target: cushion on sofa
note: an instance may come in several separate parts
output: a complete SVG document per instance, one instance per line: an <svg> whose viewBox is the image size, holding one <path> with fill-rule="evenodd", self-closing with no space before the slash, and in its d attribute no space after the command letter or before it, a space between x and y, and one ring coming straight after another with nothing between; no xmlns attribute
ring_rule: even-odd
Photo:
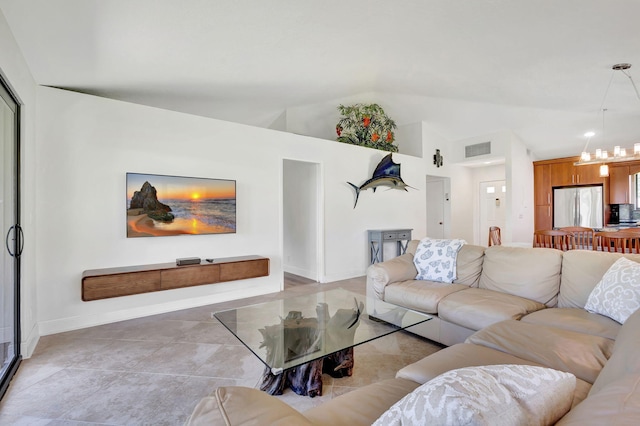
<svg viewBox="0 0 640 426"><path fill-rule="evenodd" d="M563 307L584 308L588 298L593 289L613 263L621 257L627 258L636 262L640 262L640 255L636 254L627 254L611 253L583 250L569 250L563 254L562 270L560 292L558 299L558 307Z"/></svg>
<svg viewBox="0 0 640 426"><path fill-rule="evenodd" d="M501 292L477 288L470 288L449 295L438 304L438 314L440 318L473 330L478 330L494 323L508 319L518 319L527 314L545 308L544 304L531 300Z"/></svg>
<svg viewBox="0 0 640 426"><path fill-rule="evenodd" d="M614 341L598 336L594 336L549 326L525 323L513 320L509 320L494 324L475 333L468 338L466 342L485 346L556 369L572 373L577 377L593 384L610 356L614 345Z"/></svg>
<svg viewBox="0 0 640 426"><path fill-rule="evenodd" d="M415 255L417 249L418 243L419 245L419 240L412 240L407 243L407 247L405 253L411 254L412 256Z"/></svg>
<svg viewBox="0 0 640 426"><path fill-rule="evenodd" d="M285 426L290 425L313 425L307 418L287 404L266 393L256 389L245 387L235 387L221 387L216 390L213 396L203 398L197 405L185 425L190 426L200 425L204 426L229 425L263 425L268 424Z"/></svg>
<svg viewBox="0 0 640 426"><path fill-rule="evenodd" d="M456 284L461 284L470 287L478 287L479 279L482 271L484 258L485 247L476 245L464 244L458 252L457 261L457 279L453 282Z"/></svg>
<svg viewBox="0 0 640 426"><path fill-rule="evenodd" d="M537 301L551 307L556 305L560 284L560 275L562 264L562 251L544 248L530 248L499 246L493 246L485 250L485 255L482 272L479 283L480 288L498 291Z"/></svg>
<svg viewBox="0 0 640 426"><path fill-rule="evenodd" d="M436 314L438 305L441 299L455 292L468 289L468 286L459 284L452 284L418 280L410 280L408 281L396 282L386 286L384 300L390 303L432 314Z"/></svg>
<svg viewBox="0 0 640 426"><path fill-rule="evenodd" d="M456 273L457 277L452 283L461 284L471 287L477 287L483 266L485 247L476 245L464 244L457 253L456 262ZM414 279L415 275L409 278L405 278L405 280ZM419 242L415 241L416 245L415 246L417 250L417 243ZM399 279L390 281L400 281ZM407 249L407 253L409 253L409 249Z"/></svg>
<svg viewBox="0 0 640 426"><path fill-rule="evenodd" d="M598 314L590 313L580 308L551 308L534 312L523 317L520 321L528 323L551 326L573 331L604 337L610 339L615 340L618 333L621 327L619 323L607 317Z"/></svg>
<svg viewBox="0 0 640 426"><path fill-rule="evenodd" d="M618 333L613 349L613 353L599 375L590 392L590 396L596 394L606 385L629 375L640 374L640 310L629 317Z"/></svg>
<svg viewBox="0 0 640 426"><path fill-rule="evenodd" d="M387 379L354 390L337 398L332 399L304 412L304 416L315 425L325 425L329 426L342 425L358 426L357 425L369 426L391 406L420 385L415 382L403 379Z"/></svg>
<svg viewBox="0 0 640 426"><path fill-rule="evenodd" d="M419 424L523 425L543 425L552 424L559 419L571 408L576 379L572 374L543 367L523 365L493 365L457 369L447 372L422 385L395 404L373 424L381 426Z"/></svg>
<svg viewBox="0 0 640 426"><path fill-rule="evenodd" d="M372 292L379 300L384 300L385 292L385 287L390 283L402 281L411 280L415 278L417 271L413 262L413 254L407 253L391 259L379 264L370 265L367 269L367 293Z"/></svg>
<svg viewBox="0 0 640 426"><path fill-rule="evenodd" d="M458 250L467 242L461 239L440 239L424 238L420 242L417 248L413 261L418 272L415 280L426 280L438 282L451 283L457 278L457 272L456 263Z"/></svg>
<svg viewBox="0 0 640 426"><path fill-rule="evenodd" d="M589 397L579 404L557 423L558 426L613 425L623 425L634 426L640 423L640 374L634 374L608 384L595 395Z"/></svg>
<svg viewBox="0 0 640 426"><path fill-rule="evenodd" d="M604 315L622 324L626 321L628 317L640 308L640 263L632 261L623 257L617 260L605 273L600 281L591 292L585 305L585 310L594 313Z"/></svg>

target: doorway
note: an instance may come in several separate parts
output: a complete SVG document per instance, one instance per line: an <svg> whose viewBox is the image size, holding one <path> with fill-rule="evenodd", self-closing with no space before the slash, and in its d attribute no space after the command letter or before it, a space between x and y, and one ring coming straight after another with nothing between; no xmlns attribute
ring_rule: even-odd
<svg viewBox="0 0 640 426"><path fill-rule="evenodd" d="M450 182L449 178L427 175L426 180L426 227L427 237L431 238L442 239L450 235L450 204L449 200L450 188Z"/></svg>
<svg viewBox="0 0 640 426"><path fill-rule="evenodd" d="M322 210L320 182L320 165L316 163L284 159L283 164L283 269L285 273L292 274L316 282L321 281L322 249Z"/></svg>
<svg viewBox="0 0 640 426"><path fill-rule="evenodd" d="M0 147L2 154L0 165L0 221L3 227L5 239L5 245L0 261L0 398L4 395L11 379L15 373L21 360L20 341L19 305L20 269L20 257L22 249L22 230L19 225L20 211L19 207L20 203L19 134L19 107L18 103L0 78Z"/></svg>
<svg viewBox="0 0 640 426"><path fill-rule="evenodd" d="M500 228L503 236L505 232L506 216L505 212L506 180L500 180L498 181L492 181L480 182L479 197L480 203L479 230L480 244L485 246L488 242L488 237L489 227L496 226Z"/></svg>

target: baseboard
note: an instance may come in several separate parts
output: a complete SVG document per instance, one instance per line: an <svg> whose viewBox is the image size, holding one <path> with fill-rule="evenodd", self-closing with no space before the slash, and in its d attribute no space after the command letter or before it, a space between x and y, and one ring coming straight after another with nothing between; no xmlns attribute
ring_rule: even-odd
<svg viewBox="0 0 640 426"><path fill-rule="evenodd" d="M366 275L366 269L362 269L358 270L347 271L342 273L328 274L321 278L320 283L327 283L331 282L344 280L361 277Z"/></svg>
<svg viewBox="0 0 640 426"><path fill-rule="evenodd" d="M283 267L283 271L289 273L306 278L316 281L318 278L316 273L310 270L289 265L284 265Z"/></svg>
<svg viewBox="0 0 640 426"><path fill-rule="evenodd" d="M27 335L27 337L21 341L21 354L24 359L30 358L35 350L36 346L39 341L40 336L38 324L35 324Z"/></svg>
<svg viewBox="0 0 640 426"><path fill-rule="evenodd" d="M39 322L39 331L41 336L76 330L122 321L202 306L230 301L238 299L262 295L280 291L280 288L275 288L271 291L265 292L265 286L261 284L251 287L244 287L240 291L233 291L222 293L217 293L212 295L174 301L160 304L89 315L77 316Z"/></svg>

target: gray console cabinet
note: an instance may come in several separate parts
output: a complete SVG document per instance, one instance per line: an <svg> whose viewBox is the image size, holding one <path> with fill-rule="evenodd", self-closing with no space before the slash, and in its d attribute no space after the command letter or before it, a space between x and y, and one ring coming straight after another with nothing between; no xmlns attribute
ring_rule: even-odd
<svg viewBox="0 0 640 426"><path fill-rule="evenodd" d="M411 239L411 235L412 229L392 229L388 230L368 230L368 242L370 250L370 264L384 261L384 255L383 244L391 242L396 243L396 249L397 257L405 253L407 248L408 243Z"/></svg>

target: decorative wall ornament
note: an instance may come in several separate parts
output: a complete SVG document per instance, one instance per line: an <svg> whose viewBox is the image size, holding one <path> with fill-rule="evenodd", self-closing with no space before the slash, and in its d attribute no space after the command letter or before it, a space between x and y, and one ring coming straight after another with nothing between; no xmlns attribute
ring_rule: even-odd
<svg viewBox="0 0 640 426"><path fill-rule="evenodd" d="M440 168L439 167L443 166L443 158L444 158L440 153L440 149L436 149L436 152L433 157L433 164L437 166L436 167Z"/></svg>
<svg viewBox="0 0 640 426"><path fill-rule="evenodd" d="M339 105L338 109L342 115L336 127L337 141L377 149L394 152L398 152L398 148L394 143L395 138L393 130L396 128L395 122L386 115L382 107L376 104L356 104L349 106Z"/></svg>
<svg viewBox="0 0 640 426"><path fill-rule="evenodd" d="M372 188L374 193L379 186L385 186L394 189L401 189L407 191L407 187L413 188L404 182L400 176L400 164L393 162L392 158L392 154L388 154L379 162L374 171L372 178L365 182L359 187L349 182L346 182L356 191L356 197L354 205L354 209L356 207L359 195L362 190L366 190Z"/></svg>

